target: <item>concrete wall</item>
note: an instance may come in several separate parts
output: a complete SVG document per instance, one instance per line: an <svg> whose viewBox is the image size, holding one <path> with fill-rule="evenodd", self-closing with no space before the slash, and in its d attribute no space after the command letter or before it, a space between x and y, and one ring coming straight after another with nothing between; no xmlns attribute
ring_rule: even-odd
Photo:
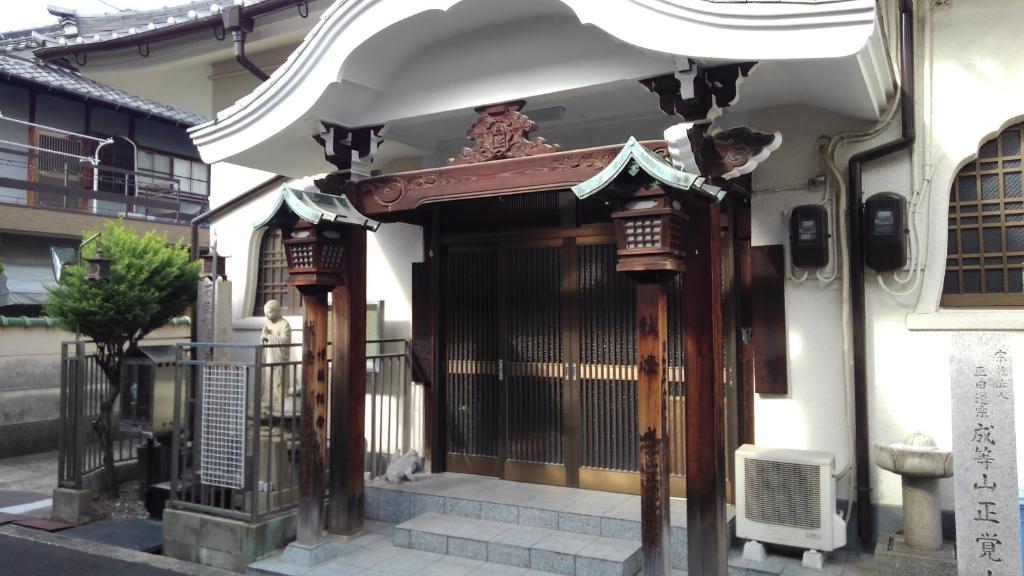
<svg viewBox="0 0 1024 576"><path fill-rule="evenodd" d="M0 327L0 459L18 455L56 449L58 440L61 342L74 340L74 334L55 328L33 327ZM166 327L153 332L143 343L166 344L189 339L189 325Z"/></svg>

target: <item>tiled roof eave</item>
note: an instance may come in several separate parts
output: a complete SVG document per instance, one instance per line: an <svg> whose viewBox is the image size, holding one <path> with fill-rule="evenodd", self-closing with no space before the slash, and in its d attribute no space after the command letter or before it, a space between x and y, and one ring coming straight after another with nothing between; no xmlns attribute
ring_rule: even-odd
<svg viewBox="0 0 1024 576"><path fill-rule="evenodd" d="M119 109L123 109L148 118L157 118L177 125L192 126L208 121L203 116L150 100L98 82L71 70L60 68L53 64L36 62L27 58L6 54L0 54L0 77L8 82L14 81L41 87L48 90L80 98L85 101L98 101Z"/></svg>

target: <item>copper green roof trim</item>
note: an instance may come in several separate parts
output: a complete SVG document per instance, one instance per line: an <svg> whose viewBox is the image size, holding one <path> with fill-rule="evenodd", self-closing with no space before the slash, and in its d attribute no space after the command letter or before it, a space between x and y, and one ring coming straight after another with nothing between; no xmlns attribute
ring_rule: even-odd
<svg viewBox="0 0 1024 576"><path fill-rule="evenodd" d="M0 316L0 327L44 328L54 328L59 326L55 319L48 317L28 317ZM179 316L171 319L166 326L185 326L190 325L190 318L186 316Z"/></svg>
<svg viewBox="0 0 1024 576"><path fill-rule="evenodd" d="M726 195L726 191L719 187L708 184L705 178L678 169L659 157L639 143L633 136L628 141L615 158L601 171L587 180L570 188L575 195L582 200L600 191L613 182L621 172L634 163L644 170L647 174L664 185L681 190L691 190L699 192L719 203Z"/></svg>
<svg viewBox="0 0 1024 576"><path fill-rule="evenodd" d="M381 224L363 215L350 204L348 198L320 193L310 178L299 180L293 180L282 184L272 205L272 209L254 223L254 228L260 228L267 225L285 204L297 216L303 220L315 225L323 221L363 227L371 231L376 231Z"/></svg>

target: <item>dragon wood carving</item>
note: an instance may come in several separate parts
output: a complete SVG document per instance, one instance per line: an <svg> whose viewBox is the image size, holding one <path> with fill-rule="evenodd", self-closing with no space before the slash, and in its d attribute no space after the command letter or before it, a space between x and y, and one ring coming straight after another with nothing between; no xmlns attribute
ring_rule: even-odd
<svg viewBox="0 0 1024 576"><path fill-rule="evenodd" d="M507 158L517 158L555 152L559 150L558 145L547 144L543 138L529 138L529 133L535 129L537 124L519 111L527 104L524 100L510 102L477 108L476 111L480 116L467 133L467 139L472 140L477 144L472 148L464 148L455 158L449 159L449 165L457 165L477 163Z"/></svg>

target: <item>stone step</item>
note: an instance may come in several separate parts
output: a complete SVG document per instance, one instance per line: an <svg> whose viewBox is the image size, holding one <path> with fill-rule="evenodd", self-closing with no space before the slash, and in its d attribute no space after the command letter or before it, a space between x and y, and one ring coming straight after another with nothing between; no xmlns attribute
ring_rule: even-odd
<svg viewBox="0 0 1024 576"><path fill-rule="evenodd" d="M429 512L395 526L392 543L396 546L560 574L582 576L635 576L643 566L639 542L593 535L560 531L556 529Z"/></svg>
<svg viewBox="0 0 1024 576"><path fill-rule="evenodd" d="M394 524L399 524L427 513L434 513L537 527L564 532L640 542L640 512L639 497L632 495L523 483L462 474L445 473L432 475L417 475L417 482L392 484L379 480L367 484L365 490L365 511L368 518ZM686 504L684 500L673 498L670 503L672 563L673 568L685 570L687 566ZM727 511L731 531L733 508L728 506Z"/></svg>

